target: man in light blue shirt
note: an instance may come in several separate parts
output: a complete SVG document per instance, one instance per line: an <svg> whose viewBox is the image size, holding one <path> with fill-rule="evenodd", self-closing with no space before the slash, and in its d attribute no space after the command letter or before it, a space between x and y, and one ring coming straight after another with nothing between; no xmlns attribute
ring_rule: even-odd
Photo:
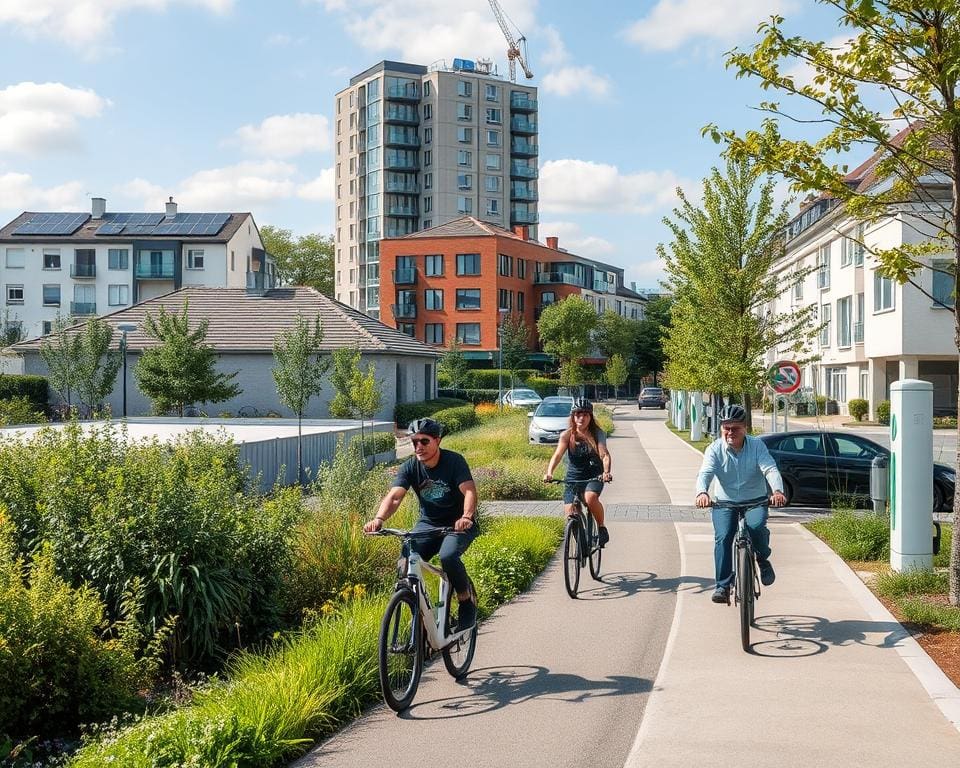
<svg viewBox="0 0 960 768"><path fill-rule="evenodd" d="M775 573L770 561L769 530L766 525L768 515L767 504L768 486L772 493L769 501L778 508L786 503L781 475L765 444L759 439L746 434L746 413L741 405L727 405L720 413L721 436L706 449L697 481L696 507L709 507L711 502L708 492L711 482L716 480L717 488L712 517L715 534L715 560L716 586L712 602L728 604L733 567L732 560L732 545L739 519L733 509L723 506L723 502L740 503L756 501L757 505L746 511L745 519L757 558L762 585L769 586L775 581Z"/></svg>

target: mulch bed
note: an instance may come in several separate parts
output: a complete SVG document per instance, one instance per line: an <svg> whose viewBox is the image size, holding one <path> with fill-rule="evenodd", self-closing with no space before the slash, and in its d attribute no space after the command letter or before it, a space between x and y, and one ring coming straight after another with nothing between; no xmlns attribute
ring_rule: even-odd
<svg viewBox="0 0 960 768"><path fill-rule="evenodd" d="M953 683L960 689L960 633L904 621L894 604L887 599L878 595L877 597L907 630ZM923 595L923 599L942 605L949 605L949 597L945 595Z"/></svg>

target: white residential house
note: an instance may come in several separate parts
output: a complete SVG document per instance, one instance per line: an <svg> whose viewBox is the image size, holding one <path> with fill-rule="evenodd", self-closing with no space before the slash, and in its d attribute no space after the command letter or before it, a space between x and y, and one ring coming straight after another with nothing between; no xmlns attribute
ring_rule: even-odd
<svg viewBox="0 0 960 768"><path fill-rule="evenodd" d="M8 322L21 323L26 339L49 333L57 316L78 318L107 314L190 285L267 290L278 282L273 258L266 252L251 213L180 213L171 197L162 213L107 213L105 198L92 198L92 213L24 212L0 230L0 283Z"/></svg>
<svg viewBox="0 0 960 768"><path fill-rule="evenodd" d="M953 305L954 278L926 267L918 271L912 283L901 285L876 273L877 261L869 251L919 242L930 236L931 228L920 215L931 208L920 204L900 206L880 222L864 226L851 219L836 199L823 196L805 204L787 227L786 255L774 265L776 272L786 277L805 267L815 267L802 283L783 292L775 303L777 311L814 304L819 323L825 323L811 351L821 359L802 368L802 384L837 402L839 412L846 413L849 399L868 399L872 418L880 401L889 399L891 382L904 378L918 378L934 383L934 411L936 415L957 413L958 357L954 337L954 317L947 307ZM847 177L862 190L877 184L873 158ZM942 178L922 179L925 190L949 203L949 189ZM791 356L785 348L769 352L768 362ZM949 253L943 259L950 264Z"/></svg>

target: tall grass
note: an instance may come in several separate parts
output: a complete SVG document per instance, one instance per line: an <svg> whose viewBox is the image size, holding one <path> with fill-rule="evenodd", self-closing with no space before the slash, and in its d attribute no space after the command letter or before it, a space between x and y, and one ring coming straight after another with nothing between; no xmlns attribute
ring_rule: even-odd
<svg viewBox="0 0 960 768"><path fill-rule="evenodd" d="M825 541L845 560L859 560L863 561L888 559L890 551L889 540L889 515L879 515L869 512L857 514L851 510L842 509L827 517L807 523L808 528Z"/></svg>

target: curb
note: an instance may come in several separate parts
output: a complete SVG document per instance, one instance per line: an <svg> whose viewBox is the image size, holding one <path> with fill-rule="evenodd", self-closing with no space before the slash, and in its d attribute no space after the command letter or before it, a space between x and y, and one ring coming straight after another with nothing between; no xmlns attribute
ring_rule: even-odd
<svg viewBox="0 0 960 768"><path fill-rule="evenodd" d="M817 552L826 557L835 573L850 591L871 618L894 624L902 629L904 637L895 644L895 649L946 718L954 728L960 731L960 691L913 637L889 611L863 582L831 548L800 524L795 524Z"/></svg>

